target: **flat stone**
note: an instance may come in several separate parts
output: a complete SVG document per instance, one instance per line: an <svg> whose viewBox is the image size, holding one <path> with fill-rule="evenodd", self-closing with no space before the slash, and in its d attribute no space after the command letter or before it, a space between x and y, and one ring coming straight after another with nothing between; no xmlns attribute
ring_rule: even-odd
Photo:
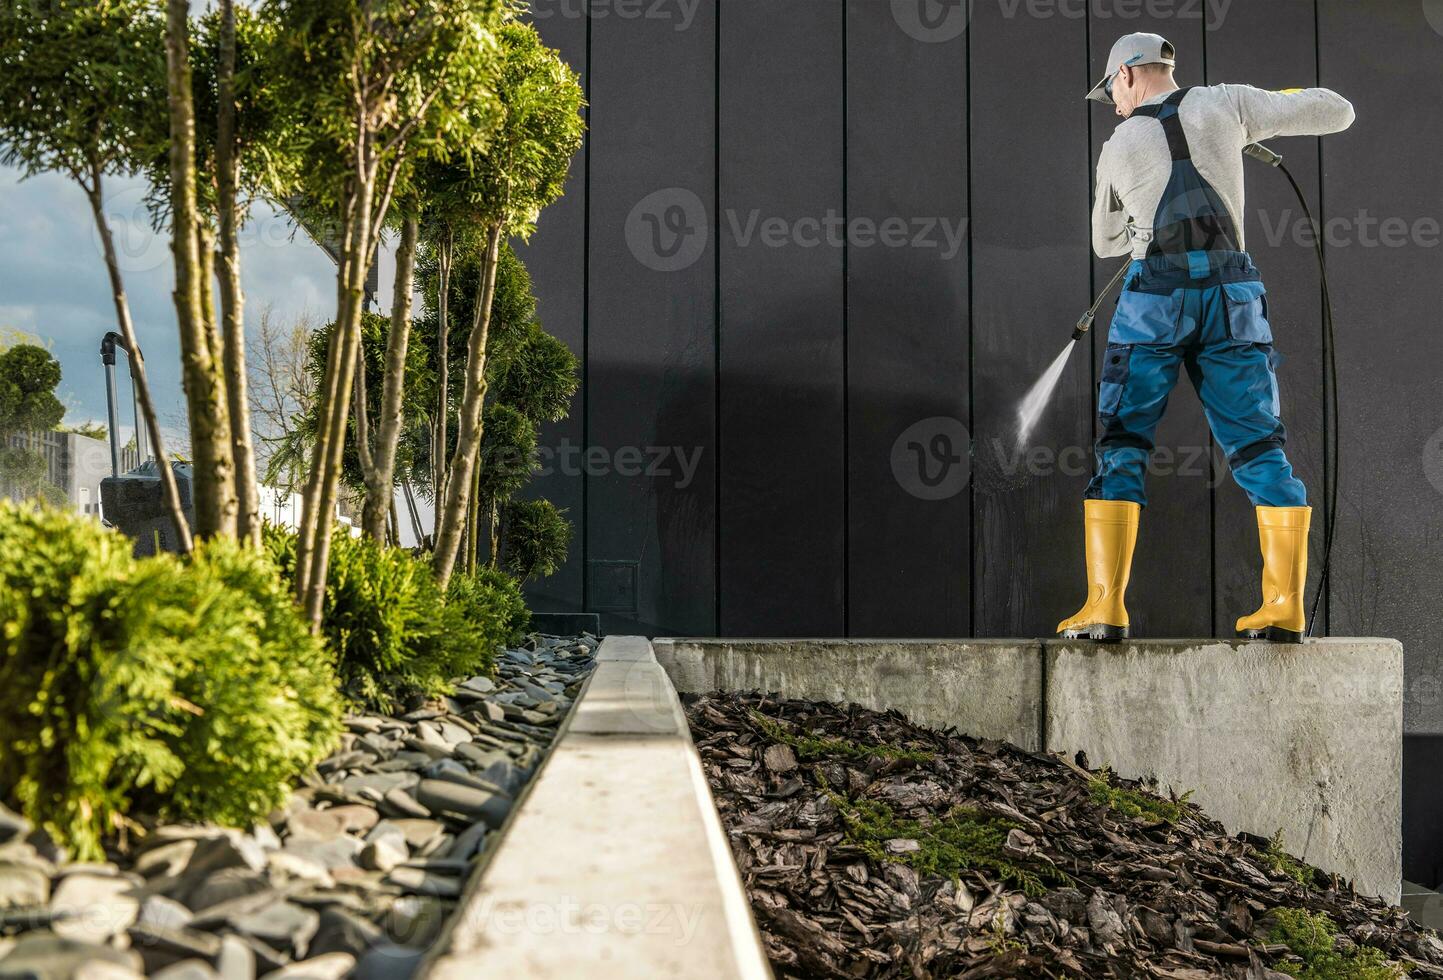
<svg viewBox="0 0 1443 980"><path fill-rule="evenodd" d="M459 744L469 742L472 734L459 725L446 720L442 720L436 723L439 728L439 734L446 744L453 747Z"/></svg>
<svg viewBox="0 0 1443 980"><path fill-rule="evenodd" d="M256 956L252 946L243 939L234 935L226 935L221 938L220 950L215 963L217 971L222 980L254 980L256 973Z"/></svg>
<svg viewBox="0 0 1443 980"><path fill-rule="evenodd" d="M67 938L49 932L37 931L22 935L7 955L0 959L0 977L33 980L107 980L124 977L137 977L142 967L140 958L132 952Z"/></svg>
<svg viewBox="0 0 1443 980"><path fill-rule="evenodd" d="M356 857L365 844L359 839L342 835L329 840L315 841L288 841L279 853L296 855L314 861L330 872L338 868L354 866Z"/></svg>
<svg viewBox="0 0 1443 980"><path fill-rule="evenodd" d="M141 902L137 920L137 925L174 929L184 928L193 917L191 910L180 902L162 895L151 895Z"/></svg>
<svg viewBox="0 0 1443 980"><path fill-rule="evenodd" d="M373 733L381 731L383 726L382 719L373 716L360 715L347 717L344 721L344 725L349 731L357 733Z"/></svg>
<svg viewBox="0 0 1443 980"><path fill-rule="evenodd" d="M260 975L270 973L284 966L289 962L289 958L284 954L261 940L251 936L241 934L229 937L236 940L245 946L250 951L252 964L255 974Z"/></svg>
<svg viewBox="0 0 1443 980"><path fill-rule="evenodd" d="M367 841L374 841L385 833L395 830L401 833L408 847L414 850L423 848L429 843L445 833L445 825L434 819L399 818L394 820L386 820L376 826L367 836Z"/></svg>
<svg viewBox="0 0 1443 980"><path fill-rule="evenodd" d="M345 778L338 786L347 793L358 793L365 789L372 789L383 796L391 790L411 786L419 781L419 776L406 772L375 772Z"/></svg>
<svg viewBox="0 0 1443 980"><path fill-rule="evenodd" d="M336 815L333 810L305 809L291 815L286 822L290 841L328 840L344 833L344 824L342 818Z"/></svg>
<svg viewBox="0 0 1443 980"><path fill-rule="evenodd" d="M424 949L387 943L371 949L358 962L352 980L410 980L416 973L425 954Z"/></svg>
<svg viewBox="0 0 1443 980"><path fill-rule="evenodd" d="M389 871L409 858L409 852L404 836L397 831L382 835L366 844L359 856L359 863L363 868L383 872Z"/></svg>
<svg viewBox="0 0 1443 980"><path fill-rule="evenodd" d="M369 920L331 904L320 911L318 928L308 951L310 956L315 957L335 952L342 952L359 958L383 940L384 936L381 930Z"/></svg>
<svg viewBox="0 0 1443 980"><path fill-rule="evenodd" d="M55 923L53 930L60 936L77 941L102 943L127 929L137 920L140 904L134 893L136 885L126 879L106 875L76 874L63 879L51 898L50 907L53 912L64 913L66 918Z"/></svg>
<svg viewBox="0 0 1443 980"><path fill-rule="evenodd" d="M432 761L422 769L422 773L429 778L442 778L444 773L449 772L465 774L470 773L465 765L453 758L445 758ZM468 747L470 743L458 747L458 755L460 754L459 749Z"/></svg>
<svg viewBox="0 0 1443 980"><path fill-rule="evenodd" d="M32 830L32 824L19 814L0 804L0 845L18 839L24 839Z"/></svg>
<svg viewBox="0 0 1443 980"><path fill-rule="evenodd" d="M484 675L478 675L461 682L460 687L484 694L494 691L496 687L495 683L491 678Z"/></svg>
<svg viewBox="0 0 1443 980"><path fill-rule="evenodd" d="M299 956L304 955L318 926L319 917L316 912L287 901L272 902L257 910L229 917L229 924L238 931L279 948L290 948Z"/></svg>
<svg viewBox="0 0 1443 980"><path fill-rule="evenodd" d="M201 911L230 900L266 891L271 887L266 877L247 868L236 867L223 869L210 874L189 892L185 902L192 910Z"/></svg>
<svg viewBox="0 0 1443 980"><path fill-rule="evenodd" d="M434 941L443 927L447 914L446 906L436 896L406 895L395 900L385 914L382 927L387 936L393 941L406 946L425 947Z"/></svg>
<svg viewBox="0 0 1443 980"><path fill-rule="evenodd" d="M217 980L218 975L213 967L204 960L194 959L187 959L150 974L151 980Z"/></svg>
<svg viewBox="0 0 1443 980"><path fill-rule="evenodd" d="M484 822L477 822L460 834L456 836L447 852L447 857L459 860L468 860L480 850L487 836L489 829Z"/></svg>
<svg viewBox="0 0 1443 980"><path fill-rule="evenodd" d="M355 966L355 958L349 954L336 952L291 964L268 975L273 980L340 980Z"/></svg>
<svg viewBox="0 0 1443 980"><path fill-rule="evenodd" d="M281 851L268 854L268 873L281 885L290 880L302 881L323 887L329 887L334 884L333 876L325 866L313 858L292 852Z"/></svg>
<svg viewBox="0 0 1443 980"><path fill-rule="evenodd" d="M443 781L450 782L484 792L510 797L502 787L484 779L463 768L459 771L453 770L444 771L438 778Z"/></svg>
<svg viewBox="0 0 1443 980"><path fill-rule="evenodd" d="M417 851L417 857L430 857L448 851L455 837L448 833L444 833L425 845Z"/></svg>
<svg viewBox="0 0 1443 980"><path fill-rule="evenodd" d="M51 887L50 878L42 869L33 865L10 861L0 861L0 909L23 907L42 906L49 900Z"/></svg>
<svg viewBox="0 0 1443 980"><path fill-rule="evenodd" d="M500 826L509 812L512 800L498 794L446 780L427 779L422 781L418 787L418 798L426 807L434 812L453 814L470 821L483 820L493 829Z"/></svg>
<svg viewBox="0 0 1443 980"><path fill-rule="evenodd" d="M326 812L341 820L342 830L346 833L365 833L378 823L381 818L375 807L357 804L349 804L333 807Z"/></svg>
<svg viewBox="0 0 1443 980"><path fill-rule="evenodd" d="M406 867L400 867L391 871L386 877L386 881L410 893L445 898L453 898L459 896L461 888L460 880L451 876L435 874L422 869Z"/></svg>
<svg viewBox="0 0 1443 980"><path fill-rule="evenodd" d="M381 809L390 816L401 818L428 818L432 816L432 811L417 798L400 789L396 789L387 793L381 803Z"/></svg>
<svg viewBox="0 0 1443 980"><path fill-rule="evenodd" d="M211 961L220 953L221 940L213 934L185 928L174 928L146 925L138 922L128 930L129 946L141 955L147 972L152 972L189 958L198 958Z"/></svg>

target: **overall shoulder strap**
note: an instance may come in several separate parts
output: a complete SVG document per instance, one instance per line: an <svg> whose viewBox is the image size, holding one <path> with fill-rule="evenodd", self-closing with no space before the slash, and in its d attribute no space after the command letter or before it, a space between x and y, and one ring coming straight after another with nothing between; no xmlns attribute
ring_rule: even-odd
<svg viewBox="0 0 1443 980"><path fill-rule="evenodd" d="M1170 94L1164 102L1152 105L1139 106L1132 115L1155 118L1160 122L1164 129L1174 161L1191 159L1190 147L1179 116L1179 108L1182 102L1193 89L1183 88Z"/></svg>

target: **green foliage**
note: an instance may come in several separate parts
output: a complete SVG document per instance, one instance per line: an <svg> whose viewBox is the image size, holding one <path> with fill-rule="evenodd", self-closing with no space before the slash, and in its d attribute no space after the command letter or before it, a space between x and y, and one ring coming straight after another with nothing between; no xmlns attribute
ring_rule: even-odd
<svg viewBox="0 0 1443 980"><path fill-rule="evenodd" d="M538 576L547 577L554 573L566 560L574 529L563 511L546 499L508 500L503 513L501 549L504 566L524 582Z"/></svg>
<svg viewBox="0 0 1443 980"><path fill-rule="evenodd" d="M152 0L0 0L0 163L21 167L26 176L54 170L87 181L96 173L130 172L146 162L133 154L141 133L150 131L165 118L166 79L162 21Z"/></svg>
<svg viewBox="0 0 1443 980"><path fill-rule="evenodd" d="M454 573L448 584L446 600L461 618L478 626L485 640L488 654L500 648L519 644L524 638L531 616L523 598L519 582L502 570L482 567L474 575ZM490 663L488 659L486 672L490 672Z"/></svg>
<svg viewBox="0 0 1443 980"><path fill-rule="evenodd" d="M478 455L478 478L479 500L483 509L488 510L493 502L507 500L524 486L532 472L536 448L537 432L535 425L518 411L506 404L494 404L486 410L482 441Z"/></svg>
<svg viewBox="0 0 1443 980"><path fill-rule="evenodd" d="M579 361L563 342L545 332L535 321L528 324L511 349L491 367L492 389L499 402L512 407L534 423L559 421L567 416L572 399L579 386Z"/></svg>
<svg viewBox="0 0 1443 980"><path fill-rule="evenodd" d="M924 822L898 818L890 806L874 800L851 800L827 788L823 788L846 822L848 839L874 861L906 864L922 876L955 878L968 869L988 870L1034 898L1046 892L1046 882L1069 884L1071 879L1057 867L1040 859L1024 863L1006 854L1004 847L1010 830L1019 828L1017 824L970 807L954 807L945 817ZM915 840L918 848L895 853L887 849L888 840Z"/></svg>
<svg viewBox="0 0 1443 980"><path fill-rule="evenodd" d="M392 711L410 699L435 697L451 691L451 681L488 669L498 639L485 633L485 623L469 621L464 607L445 603L428 564L402 549L386 547L373 540L340 532L333 536L322 617L322 636L335 656L343 693L357 706ZM268 526L265 535L267 546L288 578L293 574L295 539L289 531Z"/></svg>
<svg viewBox="0 0 1443 980"><path fill-rule="evenodd" d="M753 710L751 715L753 723L772 740L792 747L802 761L833 757L857 760L872 758L920 763L931 760L935 754L929 751L908 749L891 745L860 743L849 739L817 736L809 732L797 734L776 720Z"/></svg>
<svg viewBox="0 0 1443 980"><path fill-rule="evenodd" d="M1270 913L1274 921L1269 937L1271 942L1285 944L1300 959L1301 963L1281 962L1275 966L1278 971L1303 980L1402 980L1408 973L1401 967L1389 961L1379 949L1363 946L1353 947L1339 952L1336 943L1339 932L1335 923L1325 913L1313 913L1299 908L1279 908Z"/></svg>
<svg viewBox="0 0 1443 980"><path fill-rule="evenodd" d="M1111 772L1104 770L1089 781L1090 797L1095 804L1107 807L1128 817L1162 821L1169 824L1175 824L1187 813L1186 805L1192 794L1190 790L1176 801L1166 800L1149 793L1113 785Z"/></svg>
<svg viewBox="0 0 1443 980"><path fill-rule="evenodd" d="M1280 828L1270 840L1267 849L1260 853L1264 865L1273 875L1289 878L1304 886L1311 885L1315 876L1312 868L1288 854L1284 848L1283 832Z"/></svg>
<svg viewBox="0 0 1443 980"><path fill-rule="evenodd" d="M102 855L101 840L134 813L153 813L164 817L247 825L283 801L293 780L330 750L340 730L340 705L328 659L300 621L269 560L229 543L206 543L188 562L168 555L135 561L130 540L76 515L0 502L0 729L0 782L10 802L85 859Z"/></svg>
<svg viewBox="0 0 1443 980"><path fill-rule="evenodd" d="M50 483L45 456L32 442L31 436L57 428L65 413L65 408L54 393L61 379L61 369L57 360L43 348L29 343L21 343L0 350L0 494L16 493L24 497L36 497L57 504L64 500L64 492Z"/></svg>

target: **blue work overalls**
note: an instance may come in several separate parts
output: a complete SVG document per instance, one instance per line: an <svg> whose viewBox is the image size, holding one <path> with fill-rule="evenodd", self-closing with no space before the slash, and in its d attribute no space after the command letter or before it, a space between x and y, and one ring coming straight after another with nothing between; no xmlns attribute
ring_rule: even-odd
<svg viewBox="0 0 1443 980"><path fill-rule="evenodd" d="M1227 455L1235 480L1258 506L1293 507L1307 505L1306 487L1295 477L1284 452L1286 431L1280 417L1276 362L1262 279L1247 253L1239 250L1234 223L1219 195L1195 168L1177 109L1189 91L1183 88L1160 104L1140 107L1133 114L1155 118L1163 126L1173 157L1173 172L1153 223L1154 235L1147 258L1133 261L1110 329L1099 392L1100 437L1096 447L1096 473L1087 490L1087 498L1131 501L1146 506L1145 477L1155 432L1183 366L1203 403L1213 435Z"/></svg>

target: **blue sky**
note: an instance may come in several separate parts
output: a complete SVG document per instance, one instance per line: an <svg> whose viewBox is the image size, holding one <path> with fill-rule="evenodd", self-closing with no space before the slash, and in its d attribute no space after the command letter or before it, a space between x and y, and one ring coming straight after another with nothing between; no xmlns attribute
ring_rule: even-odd
<svg viewBox="0 0 1443 980"><path fill-rule="evenodd" d="M17 329L39 338L61 362L63 373L59 394L68 407L67 422L105 419L105 393L98 351L103 334L117 327L107 276L88 203L81 189L59 175L40 175L21 182L18 170L0 167L0 330ZM171 297L173 277L168 235L154 235L143 203L143 181L113 179L107 187L106 210L111 217L132 311L162 422L168 428L182 426L184 415L175 313ZM253 332L266 307L283 322L307 311L324 323L335 315L335 266L291 221L265 204L257 204L241 237L247 329ZM383 253L380 271L380 302L388 309L392 266Z"/></svg>

